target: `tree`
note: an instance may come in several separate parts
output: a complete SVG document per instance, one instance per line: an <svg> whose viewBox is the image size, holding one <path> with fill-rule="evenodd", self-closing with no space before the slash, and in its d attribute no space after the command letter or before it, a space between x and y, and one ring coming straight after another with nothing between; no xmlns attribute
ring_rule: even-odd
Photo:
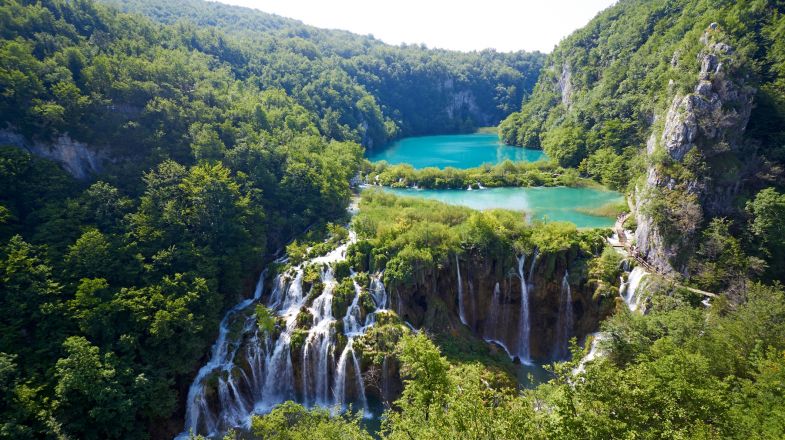
<svg viewBox="0 0 785 440"><path fill-rule="evenodd" d="M322 408L306 409L301 405L288 401L274 408L269 414L253 417L251 423L251 431L254 439L267 440L305 440L309 439L342 440L369 440L373 438L360 424L359 414L353 416L349 413L331 415L330 411Z"/></svg>
<svg viewBox="0 0 785 440"><path fill-rule="evenodd" d="M387 433L389 438L424 438L433 433L431 424L441 416L450 386L448 374L449 365L438 349L424 333L418 333L413 335L404 335L398 343L396 350L401 364L401 373L404 383L404 389L401 396L395 403L401 412L388 412L383 422L383 430Z"/></svg>
<svg viewBox="0 0 785 440"><path fill-rule="evenodd" d="M112 353L100 354L98 347L93 346L84 337L70 337L62 344L66 356L58 360L55 367L55 375L57 382L55 390L54 414L66 432L79 435L84 439L139 438L138 432L135 428L133 382L131 378L127 376L128 372L119 365L116 358Z"/></svg>
<svg viewBox="0 0 785 440"><path fill-rule="evenodd" d="M760 240L762 252L769 264L767 274L770 279L779 279L783 276L785 268L785 223L783 219L785 215L785 195L778 192L773 188L767 188L760 191L753 200L747 203L747 211L752 215L751 232Z"/></svg>

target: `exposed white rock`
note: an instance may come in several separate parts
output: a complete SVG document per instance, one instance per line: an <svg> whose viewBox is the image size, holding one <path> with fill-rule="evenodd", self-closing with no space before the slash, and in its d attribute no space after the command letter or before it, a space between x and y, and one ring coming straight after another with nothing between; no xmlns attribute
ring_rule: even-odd
<svg viewBox="0 0 785 440"><path fill-rule="evenodd" d="M681 162L689 152L696 148L704 158L736 147L740 142L751 112L754 90L743 83L743 79L733 78L723 61L732 60L733 48L726 44L710 41L709 31L699 40L705 47L699 55L700 70L696 76L697 83L692 93L675 95L666 114L661 132L653 132L647 143L647 153L652 157L660 147L673 161ZM712 182L700 178L689 181L679 181L674 177L663 175L656 165L651 165L647 171L646 183L635 189L635 211L638 225L635 236L638 252L661 273L671 273L683 270L672 266L682 250L694 241L693 233L702 219L696 218L694 222L696 226L693 230L682 231L680 241L669 244L651 217L645 214L645 206L658 196L657 188L672 190L677 189L696 196L700 203L699 207L684 207L686 215L700 218L707 203L703 200L714 190L708 187ZM729 199L728 190L722 190L723 197Z"/></svg>
<svg viewBox="0 0 785 440"><path fill-rule="evenodd" d="M86 179L91 175L98 173L107 159L106 155L82 142L73 140L69 135L63 134L50 143L38 141L30 141L20 134L7 129L0 131L0 145L9 145L24 149L37 156L52 160L60 164L69 174L78 179Z"/></svg>

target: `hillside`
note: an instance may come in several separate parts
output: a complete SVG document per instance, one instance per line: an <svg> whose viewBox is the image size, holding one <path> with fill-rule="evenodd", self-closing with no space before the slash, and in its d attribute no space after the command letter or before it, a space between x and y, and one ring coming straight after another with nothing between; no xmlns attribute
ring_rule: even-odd
<svg viewBox="0 0 785 440"><path fill-rule="evenodd" d="M194 0L6 0L0 3L0 326L0 439L344 439L745 439L785 439L785 184L783 180L785 103L785 7L776 1L680 0L622 0L565 39L551 54L442 51L416 46L389 46L371 37L313 27L257 11ZM511 189L607 192L591 178L625 193L631 213L624 212L619 193L606 192L613 203L584 210L623 213L612 230L535 217L531 210L473 209L351 186L359 181L483 196L498 186L531 186ZM553 162L502 161L493 142L497 163L463 170L369 163L362 151L413 134L463 132L504 119L499 130L506 142L544 149ZM581 185L592 188L536 188Z"/></svg>
<svg viewBox="0 0 785 440"><path fill-rule="evenodd" d="M643 255L663 272L679 272L707 289L726 289L746 275L783 280L782 243L761 229L772 203L782 204L784 147L782 142L785 92L782 88L784 47L780 38L785 21L779 2L691 1L646 1L624 0L600 14L588 25L565 39L549 57L531 99L501 124L502 137L508 143L542 148L562 165L578 167L588 176L629 193L638 218L637 242ZM721 261L720 268L708 268L704 260L718 234L729 234L752 260Z"/></svg>
<svg viewBox="0 0 785 440"><path fill-rule="evenodd" d="M375 98L383 115L394 127L388 127L387 137L361 137L365 147L378 146L390 137L470 131L477 127L495 125L517 107L533 88L545 56L539 53L498 53L491 50L469 53L429 49L418 46L390 46L370 36L361 36L344 31L319 29L296 21L250 9L197 0L143 0L127 1L103 0L124 11L140 13L162 23L171 24L186 22L230 35L243 42L249 57L243 67L252 71L267 86L280 86L307 108L324 116L325 107L332 107L341 114L343 105L333 102L321 88L328 87L340 94L345 94L347 89L334 86L335 77L346 77ZM314 91L322 96L314 99ZM325 82L325 76L333 77Z"/></svg>
<svg viewBox="0 0 785 440"><path fill-rule="evenodd" d="M221 314L251 288L262 266L291 239L309 230L305 240L320 241L331 222L343 222L350 195L349 180L359 170L363 145L370 148L405 134L462 131L497 122L534 84L543 57L539 54L460 53L388 46L370 38L314 28L247 10L192 2L193 20L166 24L90 1L7 2L0 9L0 236L1 310L9 318L2 323L3 437L37 437L54 432L79 438L162 438L180 431L186 389L218 328ZM247 28L205 27L199 20L207 15L220 18L223 11L246 16ZM159 4L182 13L185 2L168 2Z"/></svg>

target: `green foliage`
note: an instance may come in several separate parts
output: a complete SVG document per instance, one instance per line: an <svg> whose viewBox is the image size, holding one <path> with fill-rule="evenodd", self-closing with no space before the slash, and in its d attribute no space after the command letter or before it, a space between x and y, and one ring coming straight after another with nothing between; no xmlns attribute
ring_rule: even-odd
<svg viewBox="0 0 785 440"><path fill-rule="evenodd" d="M333 316L337 316L341 317L346 315L346 311L351 304L356 294L353 280L349 277L345 277L335 286L333 291L332 310Z"/></svg>
<svg viewBox="0 0 785 440"><path fill-rule="evenodd" d="M397 348L398 358L401 363L401 374L404 384L404 390L396 405L401 408L402 417L393 417L385 421L387 430L405 430L412 429L418 423L425 422L445 404L445 400L450 384L448 375L449 365L445 358L441 356L438 348L422 333L418 333L410 335L404 335L399 342Z"/></svg>
<svg viewBox="0 0 785 440"><path fill-rule="evenodd" d="M701 241L693 259L693 267L691 271L694 275L692 279L703 289L714 292L740 289L750 274L750 270L753 262L743 251L741 243L730 231L731 226L730 222L724 219L715 218L703 232Z"/></svg>
<svg viewBox="0 0 785 440"><path fill-rule="evenodd" d="M260 331L267 333L272 334L275 329L276 323L276 318L272 311L268 308L258 303L255 307L255 312L257 325Z"/></svg>
<svg viewBox="0 0 785 440"><path fill-rule="evenodd" d="M785 397L781 391L785 361L785 294L779 290L751 284L746 302L728 309L718 299L709 311L694 306L679 297L654 292L653 305L645 314L619 313L603 326L606 337L600 346L604 354L576 370L584 353L573 345L573 361L553 365L554 379L522 394L497 381L477 365L449 366L425 335L405 336L398 345L406 387L396 409L387 410L383 425L385 438L525 438L548 439L665 438L704 438L713 439L780 438L785 434L782 409Z"/></svg>
<svg viewBox="0 0 785 440"><path fill-rule="evenodd" d="M747 210L752 217L750 228L751 232L759 241L762 255L769 261L767 276L773 279L780 279L784 276L785 260L785 213L785 195L772 188L766 188L758 193L753 200L747 203Z"/></svg>
<svg viewBox="0 0 785 440"><path fill-rule="evenodd" d="M431 167L419 169L415 169L409 164L390 165L383 161L370 164L366 159L362 169L363 179L369 184L396 187L408 187L414 185L427 189L463 189L469 186L475 187L479 184L486 187L529 186L578 186L595 183L581 178L571 169L562 168L552 161L520 162L505 161L495 165L486 164L479 167L468 169L457 169L449 167L441 169Z"/></svg>
<svg viewBox="0 0 785 440"><path fill-rule="evenodd" d="M251 439L276 440L306 440L315 438L329 440L369 440L373 438L360 424L360 413L354 416L349 413L333 416L329 410L320 408L307 409L301 405L289 401L275 407L268 415L254 416L251 421Z"/></svg>
<svg viewBox="0 0 785 440"><path fill-rule="evenodd" d="M567 125L554 128L546 134L541 143L543 149L549 157L553 159L563 166L575 167L579 164L582 158L586 156L585 134L580 126L571 125Z"/></svg>
<svg viewBox="0 0 785 440"><path fill-rule="evenodd" d="M556 222L550 223L536 222L529 224L521 213L504 210L477 211L416 198L398 197L382 191L369 189L363 192L360 204L360 212L354 217L352 224L359 239L347 252L349 259L377 270L384 269L384 283L388 288L420 285L445 267L455 265L455 255L492 259L500 263L505 270L514 268L514 255L532 254L537 247L542 257L556 258L559 253L571 260L587 257L600 252L608 231L579 232L573 224Z"/></svg>
<svg viewBox="0 0 785 440"><path fill-rule="evenodd" d="M601 148L590 155L581 162L581 169L587 174L610 188L618 190L624 190L628 182L628 177L627 164L631 158L617 154L612 148Z"/></svg>
<svg viewBox="0 0 785 440"><path fill-rule="evenodd" d="M450 367L437 348L423 333L403 336L398 346L405 386L402 396L396 403L397 410L388 410L383 421L384 438L395 439L428 438L545 438L538 430L534 421L535 412L530 402L516 397L516 393L496 383L495 378L478 364Z"/></svg>
<svg viewBox="0 0 785 440"><path fill-rule="evenodd" d="M589 264L589 280L596 285L595 292L596 297L603 296L601 297L613 298L618 295L618 289L617 284L622 271L621 265L622 263L622 256L613 248L607 245L600 256L591 260Z"/></svg>
<svg viewBox="0 0 785 440"><path fill-rule="evenodd" d="M533 229L531 239L534 245L539 249L541 253L554 253L567 250L572 246L578 244L575 224L565 222L551 222L544 223Z"/></svg>

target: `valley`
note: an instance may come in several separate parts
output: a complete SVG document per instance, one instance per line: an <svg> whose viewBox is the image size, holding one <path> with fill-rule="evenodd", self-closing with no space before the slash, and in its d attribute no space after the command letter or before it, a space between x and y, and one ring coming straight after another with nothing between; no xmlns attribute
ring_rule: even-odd
<svg viewBox="0 0 785 440"><path fill-rule="evenodd" d="M6 0L0 6L0 314L0 439L264 440L559 439L781 439L785 435L785 6L771 0L619 0L555 41L552 52L453 51L416 44L389 44L373 36L321 28L259 10L200 0ZM569 7L553 23L542 13L543 27L564 24ZM450 24L443 10L432 28ZM497 14L512 14L523 6L510 4ZM358 7L348 15L357 22L365 11Z"/></svg>

